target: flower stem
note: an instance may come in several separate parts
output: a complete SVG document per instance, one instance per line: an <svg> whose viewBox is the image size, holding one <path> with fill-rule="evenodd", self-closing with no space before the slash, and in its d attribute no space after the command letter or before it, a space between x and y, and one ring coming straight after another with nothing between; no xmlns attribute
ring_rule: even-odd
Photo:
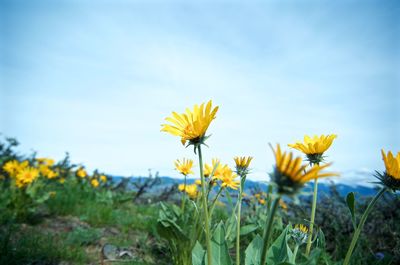
<svg viewBox="0 0 400 265"><path fill-rule="evenodd" d="M294 264L297 264L295 263L297 254L299 248L299 244L296 244L295 248L293 252L292 258L290 262Z"/></svg>
<svg viewBox="0 0 400 265"><path fill-rule="evenodd" d="M203 171L203 162L202 157L201 146L199 145L197 146L199 159L200 174L201 178L202 196L202 201L204 213L204 217L205 235L206 239L207 257L208 265L212 265L211 241L210 238L209 217L208 212L208 205L206 195L205 179Z"/></svg>
<svg viewBox="0 0 400 265"><path fill-rule="evenodd" d="M236 244L236 265L240 265L240 232L241 214L241 208L242 200L243 186L244 184L242 180L243 178L243 176L241 176L241 182L239 188L238 206L237 213L237 225Z"/></svg>
<svg viewBox="0 0 400 265"><path fill-rule="evenodd" d="M307 241L306 252L306 256L309 256L311 249L312 238L314 225L315 219L316 208L317 204L318 186L318 179L315 179L314 182L313 203L312 201L311 217L309 231L309 233Z"/></svg>
<svg viewBox="0 0 400 265"><path fill-rule="evenodd" d="M276 197L278 198L275 198L271 206L271 208L269 212L264 234L262 250L261 257L261 261L260 265L265 265L268 247L269 247L269 242L273 231L272 227L274 219L275 214L279 204L280 196Z"/></svg>
<svg viewBox="0 0 400 265"><path fill-rule="evenodd" d="M351 256L353 252L363 227L370 212L377 201L387 190L387 188L383 187L375 196L371 201L367 207L367 208L363 214L359 223L353 235L351 243L346 255L343 265L348 265L350 261Z"/></svg>
<svg viewBox="0 0 400 265"><path fill-rule="evenodd" d="M221 193L224 189L225 188L221 187L218 192L216 196L211 204L209 212L209 217L211 221L212 219L213 212L216 204L216 202L218 199Z"/></svg>

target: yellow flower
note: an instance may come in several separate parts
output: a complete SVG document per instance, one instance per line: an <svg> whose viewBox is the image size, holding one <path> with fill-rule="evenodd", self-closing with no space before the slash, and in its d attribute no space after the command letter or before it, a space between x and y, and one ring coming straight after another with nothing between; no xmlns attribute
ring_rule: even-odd
<svg viewBox="0 0 400 265"><path fill-rule="evenodd" d="M312 138L308 136L304 136L304 142L297 142L293 144L289 144L288 146L298 150L306 154L308 159L311 163L316 164L320 163L323 159L323 154L331 145L334 139L337 138L337 135L333 134L329 135L322 135L318 137L316 134L313 138Z"/></svg>
<svg viewBox="0 0 400 265"><path fill-rule="evenodd" d="M185 175L194 174L194 173L192 170L193 164L193 160L189 159L182 158L182 163L179 159L175 161L175 169L181 173L181 174Z"/></svg>
<svg viewBox="0 0 400 265"><path fill-rule="evenodd" d="M308 233L308 229L305 225L301 224L297 224L295 225L295 229L296 229L306 234Z"/></svg>
<svg viewBox="0 0 400 265"><path fill-rule="evenodd" d="M18 172L19 172L20 168L20 166L19 161L15 160L11 160L13 161L8 161L8 162L4 164L3 169L5 171L12 177L15 177Z"/></svg>
<svg viewBox="0 0 400 265"><path fill-rule="evenodd" d="M185 190L189 197L192 199L196 198L198 194L197 190L197 186L196 184L186 185L186 190Z"/></svg>
<svg viewBox="0 0 400 265"><path fill-rule="evenodd" d="M306 243L308 238L308 234L309 230L308 229L305 225L301 224L296 224L295 226L290 232L291 237L293 238L297 245L299 245L299 246Z"/></svg>
<svg viewBox="0 0 400 265"><path fill-rule="evenodd" d="M281 199L279 202L280 207L284 210L287 211L288 209L288 207L286 203Z"/></svg>
<svg viewBox="0 0 400 265"><path fill-rule="evenodd" d="M235 174L234 174L230 168L226 167L224 170L224 172L220 178L221 182L222 180L221 186L225 188L226 187L228 187L237 190L240 184L240 180L236 180L234 179L238 176Z"/></svg>
<svg viewBox="0 0 400 265"><path fill-rule="evenodd" d="M185 184L179 184L178 186L178 190L182 192L183 191L185 190Z"/></svg>
<svg viewBox="0 0 400 265"><path fill-rule="evenodd" d="M85 178L87 175L87 173L83 167L81 167L76 171L76 175L81 178Z"/></svg>
<svg viewBox="0 0 400 265"><path fill-rule="evenodd" d="M396 157L395 157L390 150L387 155L383 149L381 151L383 160L385 165L385 171L382 175L378 172L377 171L375 176L381 181L381 184L394 191L400 189L400 152L397 153Z"/></svg>
<svg viewBox="0 0 400 265"><path fill-rule="evenodd" d="M195 105L192 112L190 109L186 109L186 113L179 114L175 112L172 113L172 117L168 117L164 119L172 124L162 124L162 128L161 131L167 132L173 135L181 137L182 144L185 144L189 140L189 144L193 144L195 145L202 144L206 138L205 134L211 122L215 117L218 110L218 106L212 109L212 101L210 100L205 107L203 102L200 106Z"/></svg>
<svg viewBox="0 0 400 265"><path fill-rule="evenodd" d="M221 166L219 159L213 158L212 161L212 165L207 164L207 163L205 164L203 173L205 177L209 177L213 172L214 168L215 168L214 176L215 176L218 170L218 167L220 170Z"/></svg>
<svg viewBox="0 0 400 265"><path fill-rule="evenodd" d="M266 203L265 199L259 199L258 201L260 204L265 205Z"/></svg>
<svg viewBox="0 0 400 265"><path fill-rule="evenodd" d="M26 167L19 172L16 177L16 186L19 188L21 188L31 183L38 177L39 173L39 172L36 168L30 167Z"/></svg>
<svg viewBox="0 0 400 265"><path fill-rule="evenodd" d="M40 164L46 165L49 166L53 166L55 162L53 159L47 158L36 158L36 159L39 163Z"/></svg>
<svg viewBox="0 0 400 265"><path fill-rule="evenodd" d="M99 186L99 181L96 179L92 179L91 181L91 185L96 188L97 187Z"/></svg>
<svg viewBox="0 0 400 265"><path fill-rule="evenodd" d="M47 177L48 179L52 179L58 176L58 173L50 169L47 165L41 164L40 164L38 168L39 170L41 175Z"/></svg>
<svg viewBox="0 0 400 265"><path fill-rule="evenodd" d="M107 182L107 177L105 175L101 175L100 178L101 181L103 182Z"/></svg>
<svg viewBox="0 0 400 265"><path fill-rule="evenodd" d="M237 174L241 175L242 176L248 174L248 170L250 163L253 158L253 157L248 156L250 157L234 157L234 159L236 166L236 170Z"/></svg>
<svg viewBox="0 0 400 265"><path fill-rule="evenodd" d="M201 184L201 180L197 179L195 180L195 184L200 186Z"/></svg>
<svg viewBox="0 0 400 265"><path fill-rule="evenodd" d="M62 184L66 183L65 182L65 178L60 178L59 182Z"/></svg>
<svg viewBox="0 0 400 265"><path fill-rule="evenodd" d="M283 193L291 194L296 192L300 188L307 182L313 179L321 178L322 177L336 176L339 174L330 172L324 173L320 172L331 165L331 163L321 166L316 164L310 169L306 172L307 165L302 165L302 161L301 157L294 158L291 152L290 153L282 152L278 143L276 151L272 148L275 156L276 164L274 173L272 175L273 180L278 186L278 192Z"/></svg>
<svg viewBox="0 0 400 265"><path fill-rule="evenodd" d="M258 193L254 195L256 199L260 199L261 198L261 194L259 193Z"/></svg>

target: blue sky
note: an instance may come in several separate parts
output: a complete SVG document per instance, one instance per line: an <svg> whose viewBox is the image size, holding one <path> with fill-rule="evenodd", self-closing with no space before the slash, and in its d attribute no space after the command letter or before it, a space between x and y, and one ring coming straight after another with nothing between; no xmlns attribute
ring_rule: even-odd
<svg viewBox="0 0 400 265"><path fill-rule="evenodd" d="M169 1L56 1L2 1L0 5L1 28L0 37L0 130L4 135L16 137L21 143L21 152L36 150L42 156L61 158L67 150L74 161L85 164L90 169L98 168L110 174L127 175L146 174L149 167L163 175L179 176L173 169L173 160L182 157L196 158L191 150L181 147L178 138L160 132L160 123L173 111L179 111L210 99L221 108L209 131L212 135L204 152L207 160L217 156L224 162L232 164L234 155L254 155L252 179L266 180L274 161L267 143L291 143L302 138L304 134L336 133L339 137L327 154L335 170L345 173L341 181L360 181L361 177L355 179L353 172L383 169L380 153L381 148L400 151L400 41L400 5L394 1Z"/></svg>

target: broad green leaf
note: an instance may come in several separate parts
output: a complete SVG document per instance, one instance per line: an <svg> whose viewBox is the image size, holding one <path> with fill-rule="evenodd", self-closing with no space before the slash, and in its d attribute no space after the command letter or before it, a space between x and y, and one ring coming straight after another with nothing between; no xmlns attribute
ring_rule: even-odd
<svg viewBox="0 0 400 265"><path fill-rule="evenodd" d="M267 264L270 265L276 265L280 263L285 262L288 258L287 254L288 252L287 247L288 249L287 242L287 235L289 227L289 224L283 231L280 236L276 239L270 247L267 252Z"/></svg>
<svg viewBox="0 0 400 265"><path fill-rule="evenodd" d="M245 265L258 265L260 264L261 250L263 242L263 240L260 235L257 234L255 238L252 241L247 248L245 252Z"/></svg>
<svg viewBox="0 0 400 265"><path fill-rule="evenodd" d="M355 216L355 196L354 192L350 192L349 194L348 192L346 199L347 205L350 211L352 219L353 227L355 230L357 226Z"/></svg>
<svg viewBox="0 0 400 265"><path fill-rule="evenodd" d="M299 263L299 265L317 265L319 264L318 261L322 252L322 250L318 248L316 248L312 250L309 257L308 257L306 261ZM305 257L304 254L303 257Z"/></svg>
<svg viewBox="0 0 400 265"><path fill-rule="evenodd" d="M225 240L225 230L223 222L221 221L215 229L213 235L211 242L212 260L212 264L215 265L230 265L233 263L229 254L229 250L227 244ZM205 263L207 265L207 259Z"/></svg>
<svg viewBox="0 0 400 265"><path fill-rule="evenodd" d="M202 247L198 241L196 241L196 243L192 251L192 265L204 265L205 250Z"/></svg>
<svg viewBox="0 0 400 265"><path fill-rule="evenodd" d="M255 224L251 224L243 226L240 229L240 235L246 235L258 229L258 226Z"/></svg>

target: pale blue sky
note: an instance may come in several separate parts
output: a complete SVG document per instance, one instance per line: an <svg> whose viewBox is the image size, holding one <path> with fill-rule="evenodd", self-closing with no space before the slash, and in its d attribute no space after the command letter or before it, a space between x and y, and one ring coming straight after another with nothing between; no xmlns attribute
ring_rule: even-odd
<svg viewBox="0 0 400 265"><path fill-rule="evenodd" d="M266 180L274 161L267 143L291 143L307 134L336 133L339 137L327 154L329 161L334 161L334 170L345 171L383 169L379 148L400 151L400 65L399 61L400 33L400 6L398 1L231 1L55 1L4 1L0 5L1 33L0 38L0 133L19 138L22 151L37 150L41 156L61 158L67 150L74 161L83 163L90 169L98 168L110 174L127 175L146 174L148 168L160 171L161 175L179 176L173 171L173 160L182 157L195 158L191 149L184 149L177 138L158 131L164 118L171 113L210 99L221 108L209 131L212 135L204 152L207 159L218 157L231 164L234 155L254 155L254 179Z"/></svg>

